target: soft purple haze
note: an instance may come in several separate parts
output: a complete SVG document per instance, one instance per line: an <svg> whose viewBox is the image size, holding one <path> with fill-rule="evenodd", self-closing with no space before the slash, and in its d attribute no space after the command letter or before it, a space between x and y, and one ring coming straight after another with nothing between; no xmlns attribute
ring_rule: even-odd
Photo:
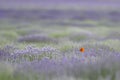
<svg viewBox="0 0 120 80"><path fill-rule="evenodd" d="M118 0L0 0L0 8L38 8L43 7L41 8L50 7L57 7L55 6L63 7L63 5L67 7L71 6L84 7L90 8L91 7L104 7L102 6L109 7L113 7L118 8L120 3L120 1Z"/></svg>

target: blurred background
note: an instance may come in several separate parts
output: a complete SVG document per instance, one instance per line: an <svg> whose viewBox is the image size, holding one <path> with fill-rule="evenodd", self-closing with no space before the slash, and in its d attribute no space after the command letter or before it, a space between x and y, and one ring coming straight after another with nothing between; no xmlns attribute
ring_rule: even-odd
<svg viewBox="0 0 120 80"><path fill-rule="evenodd" d="M119 26L120 24L120 4L119 6L120 1L118 0L33 0L0 0L0 35L1 39L0 40L0 44L3 45L12 41L16 42L17 39L19 39L19 37L34 34L40 34L44 35L45 34L53 38L58 38L58 37L62 39L66 37L68 38L69 36L70 40L78 41L92 39L102 40L112 38L116 38L118 39L120 34L119 30L120 30Z"/></svg>

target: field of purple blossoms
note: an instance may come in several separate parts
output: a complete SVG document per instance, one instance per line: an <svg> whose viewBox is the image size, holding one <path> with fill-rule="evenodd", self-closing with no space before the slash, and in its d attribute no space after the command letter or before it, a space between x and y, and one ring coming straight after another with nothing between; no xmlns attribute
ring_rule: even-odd
<svg viewBox="0 0 120 80"><path fill-rule="evenodd" d="M88 9L84 6L84 8L68 8L70 7L64 8L60 7L54 8L55 7L45 8L43 7L39 9L32 8L28 9L29 8L15 9L18 7L8 8L0 8L0 80L119 80L120 78L120 22L120 13L119 9L114 8L112 4L108 5L113 7L107 9L105 8L100 8L100 5L93 9L92 8ZM85 52L83 53L79 51L81 47L85 47ZM94 6L97 5L90 4Z"/></svg>

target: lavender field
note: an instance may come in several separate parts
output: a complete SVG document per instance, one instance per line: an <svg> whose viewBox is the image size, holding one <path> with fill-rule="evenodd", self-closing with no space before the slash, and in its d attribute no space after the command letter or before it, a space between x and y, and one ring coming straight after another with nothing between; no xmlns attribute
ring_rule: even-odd
<svg viewBox="0 0 120 80"><path fill-rule="evenodd" d="M120 11L119 0L100 0L102 1L96 0L70 0L72 1L66 0L37 0L36 1L30 0L0 0L0 80L120 80ZM80 52L80 48L85 48L85 52Z"/></svg>

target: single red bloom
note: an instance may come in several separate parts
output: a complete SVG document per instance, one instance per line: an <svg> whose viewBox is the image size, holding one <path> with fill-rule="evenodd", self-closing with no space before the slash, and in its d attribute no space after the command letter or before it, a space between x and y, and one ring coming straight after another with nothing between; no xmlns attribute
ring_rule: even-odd
<svg viewBox="0 0 120 80"><path fill-rule="evenodd" d="M83 52L81 53L85 52L85 50L82 46L82 48L80 48L80 52Z"/></svg>

